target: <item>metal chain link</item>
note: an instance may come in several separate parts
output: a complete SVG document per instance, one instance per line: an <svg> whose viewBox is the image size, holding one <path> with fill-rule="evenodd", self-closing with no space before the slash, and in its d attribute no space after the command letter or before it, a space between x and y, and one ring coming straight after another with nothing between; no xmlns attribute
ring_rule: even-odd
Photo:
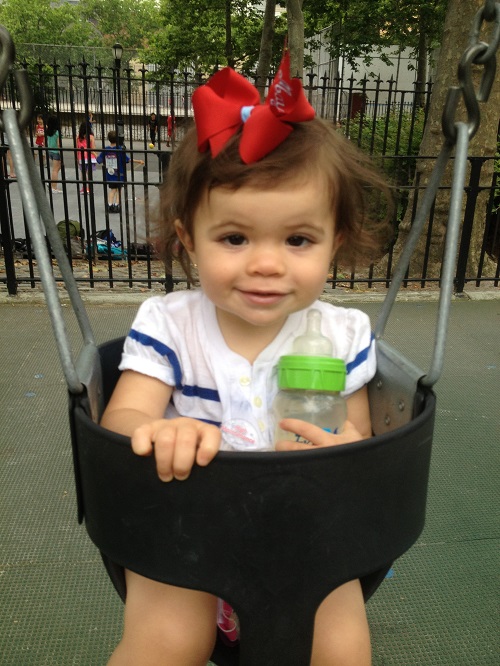
<svg viewBox="0 0 500 666"><path fill-rule="evenodd" d="M420 380L421 385L432 387L439 378L442 372L451 298L453 290L453 271L455 266L461 219L469 141L478 129L480 121L479 102L487 102L493 83L496 69L496 51L499 45L500 29L500 3L486 2L474 18L470 42L461 59L458 69L459 86L450 87L444 109L442 123L445 141L428 181L421 201L393 275L393 279L388 290L375 326L375 335L379 340L383 335L390 313L414 250L422 233L444 174L447 163L454 149L455 155L443 264L441 277L438 313L436 324L434 348L429 370ZM483 21L495 21L491 43L487 44L478 40ZM484 64L484 70L477 94L474 88L472 74L472 64ZM455 117L461 94L463 97L468 116L467 122L457 121Z"/></svg>
<svg viewBox="0 0 500 666"><path fill-rule="evenodd" d="M472 26L469 44L462 56L458 68L457 75L459 86L452 86L448 91L442 118L442 130L447 142L455 145L457 138L456 113L460 99L462 95L467 113L467 125L470 139L474 136L480 125L480 113L479 102L487 102L495 79L496 67L496 55L500 42L500 3L490 0L486 0L485 4L475 15ZM473 65L483 65L484 69L477 92L474 87L472 72ZM480 33L485 22L494 24L489 44L480 40Z"/></svg>
<svg viewBox="0 0 500 666"><path fill-rule="evenodd" d="M482 10L482 15L486 21L492 21L495 15L495 0L485 0L485 4Z"/></svg>
<svg viewBox="0 0 500 666"><path fill-rule="evenodd" d="M0 56L0 93L2 90L12 69L18 90L20 102L20 110L17 116L17 120L20 130L24 130L33 117L34 107L34 98L26 70L13 70L15 58L15 47L10 34L4 26L0 25L0 43L1 47ZM2 118L0 113L0 130L4 131L5 129Z"/></svg>

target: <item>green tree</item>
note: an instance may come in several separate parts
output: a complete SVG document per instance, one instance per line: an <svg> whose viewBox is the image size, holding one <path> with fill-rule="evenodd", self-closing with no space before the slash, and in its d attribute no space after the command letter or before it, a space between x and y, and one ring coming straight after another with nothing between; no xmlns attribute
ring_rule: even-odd
<svg viewBox="0 0 500 666"><path fill-rule="evenodd" d="M118 40L124 48L138 48L146 46L150 37L156 31L158 10L156 0L100 0L80 0L78 10L83 20L95 26L99 36L99 45L109 47Z"/></svg>
<svg viewBox="0 0 500 666"><path fill-rule="evenodd" d="M345 57L354 67L357 57L369 63L375 54L388 62L383 49L388 46L411 47L417 59L417 80L423 83L427 80L426 69L429 54L437 44L443 23L447 0L282 0L278 3L267 0L260 49L258 72L260 82L264 81L271 68L273 48L272 40L276 41L274 10L279 5L286 8L287 33L291 56L291 70L294 75L302 76L304 63L304 40L312 50L317 44L315 37L320 31L331 28L329 52L332 58Z"/></svg>
<svg viewBox="0 0 500 666"><path fill-rule="evenodd" d="M148 46L140 52L144 61L158 64L157 74L166 75L171 68L193 67L197 71L208 74L217 66L231 65L247 69L254 67L257 60L262 23L262 10L258 9L255 3L249 3L239 0L160 0L160 7L156 22L157 28L148 41Z"/></svg>
<svg viewBox="0 0 500 666"><path fill-rule="evenodd" d="M78 7L65 3L53 6L50 0L32 0L28 3L23 0L4 0L0 5L0 22L7 28L16 44L28 43L41 44L72 44L81 45L93 40L95 33L95 28L90 23L82 22Z"/></svg>
<svg viewBox="0 0 500 666"><path fill-rule="evenodd" d="M311 37L320 30L332 28L329 52L333 58L344 57L354 67L356 58L362 58L368 65L375 53L384 59L383 47L392 46L409 47L413 50L418 62L420 80L425 81L425 65L428 55L438 44L441 33L448 0L304 0L304 12L307 29L307 36Z"/></svg>

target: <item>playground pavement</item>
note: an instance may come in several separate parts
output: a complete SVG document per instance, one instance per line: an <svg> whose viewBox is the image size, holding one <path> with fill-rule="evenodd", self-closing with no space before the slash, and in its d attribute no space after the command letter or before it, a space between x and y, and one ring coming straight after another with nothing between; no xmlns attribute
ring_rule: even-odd
<svg viewBox="0 0 500 666"><path fill-rule="evenodd" d="M46 307L39 298L0 298L0 559L0 666L104 666L120 636L122 624L122 605L107 577L98 554L82 526L77 525L65 387ZM495 666L500 663L498 584L499 557L500 329L500 299L476 300L463 298L452 301L444 371L436 387L438 401L426 527L415 545L395 563L390 575L367 605L372 634L374 666ZM422 297L395 304L385 337L425 370L429 366L437 303ZM86 306L98 343L127 333L142 293L132 302L115 295L98 302L90 299ZM76 352L80 345L76 323L68 305L63 306L69 335ZM356 305L375 320L380 304L361 297Z"/></svg>

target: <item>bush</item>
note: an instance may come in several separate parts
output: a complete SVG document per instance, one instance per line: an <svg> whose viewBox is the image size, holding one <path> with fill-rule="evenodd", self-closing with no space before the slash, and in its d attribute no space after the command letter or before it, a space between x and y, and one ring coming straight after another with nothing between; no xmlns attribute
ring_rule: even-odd
<svg viewBox="0 0 500 666"><path fill-rule="evenodd" d="M373 155L391 181L396 185L405 186L412 182L415 171L416 161L422 138L425 120L425 114L423 108L418 108L415 113L394 109L386 115L375 120L365 115L359 114L350 121L349 128L349 136L351 140L356 142L361 149Z"/></svg>

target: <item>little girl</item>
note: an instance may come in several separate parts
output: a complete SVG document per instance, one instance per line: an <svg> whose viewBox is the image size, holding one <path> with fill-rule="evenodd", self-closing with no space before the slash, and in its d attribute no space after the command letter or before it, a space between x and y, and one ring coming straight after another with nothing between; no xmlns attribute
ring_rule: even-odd
<svg viewBox="0 0 500 666"><path fill-rule="evenodd" d="M279 356L290 351L294 337L305 330L307 312L313 307L322 310L323 333L333 340L335 355L344 359L348 370L346 392L348 419L342 435L334 435L299 420L282 420L279 426L320 447L343 444L372 436L366 385L375 372L375 355L369 320L363 313L318 302L334 258L351 260L376 251L382 239L381 211L389 197L383 181L370 169L365 158L329 125L315 117L298 80L290 80L288 58L286 54L265 104L259 103L259 93L242 77L226 67L193 94L195 124L174 153L162 196L162 246L167 256L178 259L190 279L195 266L201 289L181 291L148 300L142 305L126 340L120 368L123 372L103 416L102 426L132 437L132 448L139 455L154 455L159 477L166 482L187 479L194 464L207 466L219 450L309 449L309 443L273 442L270 409L277 387L275 367ZM126 571L127 594L123 638L110 659L110 665L206 666L214 644L217 622L227 629L228 608L210 594L159 583ZM371 661L370 638L359 580L341 585L324 600L316 615L311 665L367 666ZM225 614L217 619L218 604ZM368 221L372 212L379 222Z"/></svg>
<svg viewBox="0 0 500 666"><path fill-rule="evenodd" d="M90 171L95 171L97 164L95 150L95 140L92 131L88 131L88 123L84 121L80 125L76 142L77 152L77 158L79 161L79 167L85 180L84 169L88 174L88 180L91 179ZM90 193L90 190L88 184L87 187L83 186L80 190L80 194ZM90 160L89 157L89 151L93 151L90 154Z"/></svg>
<svg viewBox="0 0 500 666"><path fill-rule="evenodd" d="M45 126L43 116L40 114L38 114L36 119L35 136L35 144L39 150L44 147L45 141ZM36 160L36 153L35 155L35 162Z"/></svg>
<svg viewBox="0 0 500 666"><path fill-rule="evenodd" d="M51 180L51 190L54 195L62 192L63 191L57 188L58 181L58 177L61 167L61 154L60 150L61 146L61 141L57 118L54 116L49 116L47 123L47 142L49 159L52 161Z"/></svg>

